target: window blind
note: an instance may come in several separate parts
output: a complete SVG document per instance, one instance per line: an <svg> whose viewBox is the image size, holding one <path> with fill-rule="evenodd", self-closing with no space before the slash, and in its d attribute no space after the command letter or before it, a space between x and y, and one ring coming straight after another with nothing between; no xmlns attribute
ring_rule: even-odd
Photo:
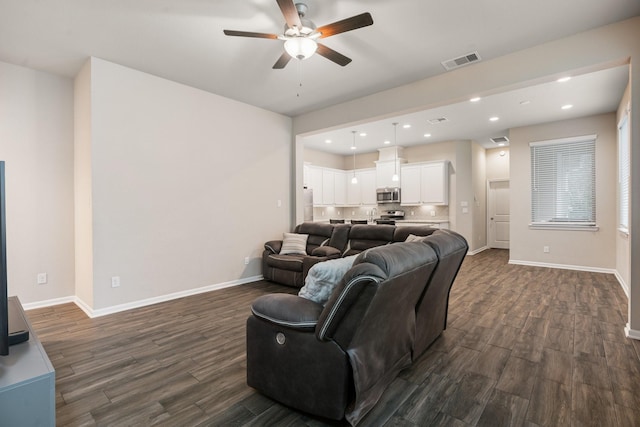
<svg viewBox="0 0 640 427"><path fill-rule="evenodd" d="M620 122L618 129L618 194L619 228L624 231L628 231L629 225L629 202L630 180L630 140L628 120L628 111Z"/></svg>
<svg viewBox="0 0 640 427"><path fill-rule="evenodd" d="M532 225L567 226L595 226L595 147L596 135L585 136L530 143L531 157L531 169Z"/></svg>

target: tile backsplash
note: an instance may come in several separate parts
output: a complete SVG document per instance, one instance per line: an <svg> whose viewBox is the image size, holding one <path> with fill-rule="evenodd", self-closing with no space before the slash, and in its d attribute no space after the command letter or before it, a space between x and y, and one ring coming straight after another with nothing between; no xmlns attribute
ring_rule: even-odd
<svg viewBox="0 0 640 427"><path fill-rule="evenodd" d="M377 209L373 213L373 218L378 218L387 211L392 210L404 210L406 220L449 220L449 206L400 206L400 204L383 204L385 205L354 207L313 207L314 217L314 221L334 219L370 219L373 209ZM433 211L435 215L431 215Z"/></svg>

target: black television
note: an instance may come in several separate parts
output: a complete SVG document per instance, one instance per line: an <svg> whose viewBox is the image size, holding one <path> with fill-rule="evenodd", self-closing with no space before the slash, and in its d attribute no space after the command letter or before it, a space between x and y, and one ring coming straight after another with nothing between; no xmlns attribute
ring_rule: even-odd
<svg viewBox="0 0 640 427"><path fill-rule="evenodd" d="M8 299L7 274L6 232L5 185L5 162L0 160L0 356L5 356L9 354L9 346L15 344L26 341L29 337L28 328L25 323L19 302L16 298Z"/></svg>

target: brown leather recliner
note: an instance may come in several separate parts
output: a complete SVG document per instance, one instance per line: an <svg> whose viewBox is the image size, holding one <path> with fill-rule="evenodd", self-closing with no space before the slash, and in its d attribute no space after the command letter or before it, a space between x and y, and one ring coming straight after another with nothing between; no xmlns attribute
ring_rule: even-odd
<svg viewBox="0 0 640 427"><path fill-rule="evenodd" d="M465 239L453 232L436 231L425 241L434 240L430 244L423 242L400 243L372 248L360 254L338 285L325 306L294 295L274 294L258 298L252 305L252 314L247 321L247 383L264 394L284 404L309 413L332 419L346 418L353 425L359 422L376 403L385 389L403 368L411 364L416 352L416 338L440 335L446 325L439 320L432 323L423 319L438 303L446 306L437 308L438 313L447 311L448 294L454 274L435 274L439 261L438 256L448 257L451 252L458 253L467 247ZM426 292L447 296L427 305L424 301Z"/></svg>
<svg viewBox="0 0 640 427"><path fill-rule="evenodd" d="M306 250L306 254L287 254L281 255L282 240L274 240L265 243L262 258L262 269L264 279L295 287L302 287L309 269L316 263L341 256L347 241L348 231L351 225L345 224L335 224L305 222L296 226L294 230L295 233L308 235Z"/></svg>

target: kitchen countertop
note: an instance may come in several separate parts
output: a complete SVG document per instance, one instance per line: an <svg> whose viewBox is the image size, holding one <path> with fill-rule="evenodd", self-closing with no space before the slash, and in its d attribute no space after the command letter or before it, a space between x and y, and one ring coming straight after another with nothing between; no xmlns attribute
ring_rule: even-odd
<svg viewBox="0 0 640 427"><path fill-rule="evenodd" d="M404 219L400 220L394 220L398 223L411 223L434 224L440 224L447 223L450 221L447 219L434 219L430 220L420 219ZM314 222L329 222L329 219L317 219L319 220L314 220ZM368 224L375 224L375 221L369 221ZM348 223L350 222L350 219L346 219L345 222Z"/></svg>

